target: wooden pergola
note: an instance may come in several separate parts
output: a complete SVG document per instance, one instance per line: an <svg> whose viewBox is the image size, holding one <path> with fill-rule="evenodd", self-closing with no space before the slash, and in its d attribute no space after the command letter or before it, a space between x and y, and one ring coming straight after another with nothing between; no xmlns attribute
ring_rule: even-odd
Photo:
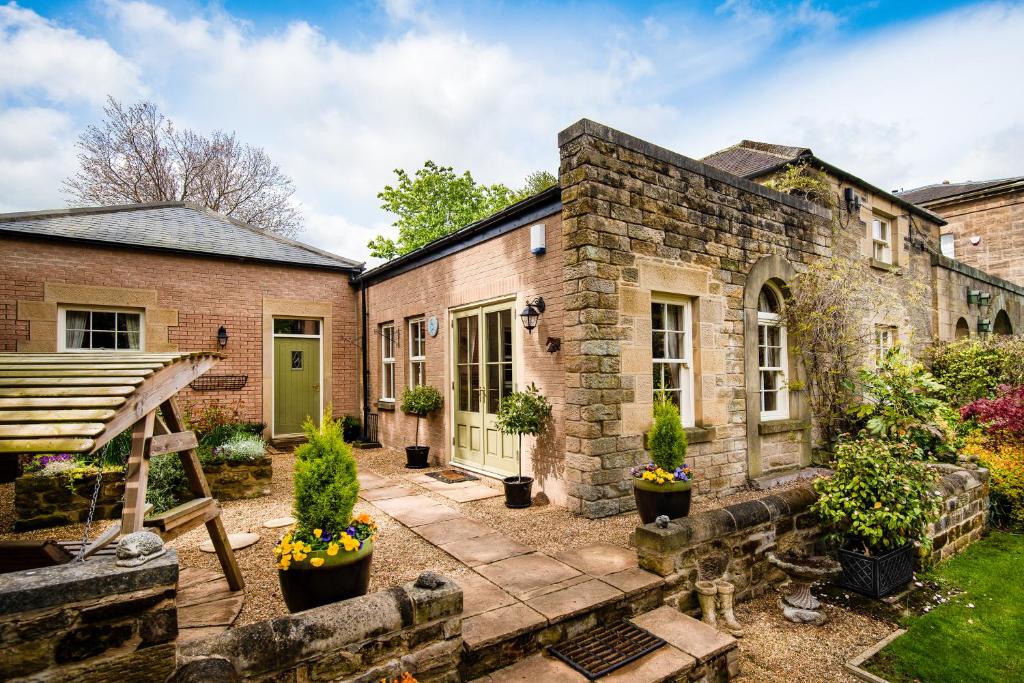
<svg viewBox="0 0 1024 683"><path fill-rule="evenodd" d="M199 444L194 433L185 430L175 398L177 392L212 368L222 358L218 353L71 352L63 353L0 353L0 455L67 453L92 454L128 428L132 430L132 443L126 470L124 504L121 522L89 546L90 554L118 537L147 527L159 532L166 542L201 524L206 526L231 589L241 590L244 584L220 516L220 505L212 496L195 450ZM193 499L161 514L147 517L145 504L150 456L176 452L181 460Z"/></svg>

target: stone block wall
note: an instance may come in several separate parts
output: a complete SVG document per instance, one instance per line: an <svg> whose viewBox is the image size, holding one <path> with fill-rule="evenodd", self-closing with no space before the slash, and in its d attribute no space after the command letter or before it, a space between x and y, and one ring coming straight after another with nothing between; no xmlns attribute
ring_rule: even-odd
<svg viewBox="0 0 1024 683"><path fill-rule="evenodd" d="M950 340L966 336L975 337L979 335L978 326L979 319L987 319L994 324L1001 311L1006 317L1013 334L1024 333L1024 286L1020 286L995 277L955 260L935 255L932 259L934 284L934 307L938 339ZM967 295L969 289L991 294L989 306L968 303Z"/></svg>
<svg viewBox="0 0 1024 683"><path fill-rule="evenodd" d="M94 558L86 562L55 566L28 572L16 572L0 575L0 680L27 677L32 680L100 682L115 681L163 681L174 670L177 617L175 602L178 567L176 552L170 549L165 555L136 568L116 568L113 558Z"/></svg>
<svg viewBox="0 0 1024 683"><path fill-rule="evenodd" d="M221 501L255 498L270 495L272 482L272 456L266 455L253 461L208 463L203 464L203 469L214 497Z"/></svg>
<svg viewBox="0 0 1024 683"><path fill-rule="evenodd" d="M180 648L181 666L176 673L176 680L202 680L188 676L214 664L232 670L241 680L308 681L371 681L390 680L407 671L423 683L460 681L458 669L463 643L461 633L462 589L449 580L434 589L422 588L412 583L299 613L232 629L214 637L187 643Z"/></svg>
<svg viewBox="0 0 1024 683"><path fill-rule="evenodd" d="M952 465L937 465L943 473L939 486L943 496L942 512L938 520L928 528L932 542L931 553L921 557L922 565L930 565L953 556L981 537L987 523L989 508L989 470L982 468L965 468Z"/></svg>
<svg viewBox="0 0 1024 683"><path fill-rule="evenodd" d="M94 474L79 477L72 481L65 475L43 476L29 474L15 479L15 514L14 531L23 531L80 523L86 520L96 479ZM120 517L124 490L124 477L120 471L104 472L94 519L115 519Z"/></svg>
<svg viewBox="0 0 1024 683"><path fill-rule="evenodd" d="M748 475L748 363L744 337L744 293L748 274L757 262L772 258L786 261L794 272L816 258L831 254L832 233L828 210L731 175L585 119L560 134L565 303L566 473L568 508L589 517L611 515L634 508L627 468L647 460L641 437L650 424L653 395L651 360L650 306L653 297L685 298L692 310L694 437L688 458L696 473L695 487L697 495L723 495L746 484Z"/></svg>

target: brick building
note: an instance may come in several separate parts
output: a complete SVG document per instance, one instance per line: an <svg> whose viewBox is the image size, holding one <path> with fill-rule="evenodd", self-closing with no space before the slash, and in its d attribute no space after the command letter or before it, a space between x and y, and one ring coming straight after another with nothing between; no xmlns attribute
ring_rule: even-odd
<svg viewBox="0 0 1024 683"><path fill-rule="evenodd" d="M901 198L928 209L943 217L948 223L942 228L941 245L942 255L1024 287L1024 176L996 180L955 183L944 182L898 193Z"/></svg>
<svg viewBox="0 0 1024 683"><path fill-rule="evenodd" d="M219 326L231 333L220 374L246 374L249 382L241 390L212 395L241 398L248 415L265 420L275 436L274 406L293 399L277 393L275 366L291 374L294 348L275 358L277 344L321 345L323 399L332 398L335 414L373 413L382 444L398 449L413 443L416 420L398 410L403 390L416 383L433 384L445 397L444 409L424 421L420 435L435 460L499 478L522 469L552 501L591 518L633 509L629 468L648 459L643 447L656 388L664 388L681 409L698 495L725 495L754 480L791 474L810 463L813 427L805 399L789 380L802 377L799 361L788 348L781 314L787 289L801 270L836 253L854 256L891 297L862 316L875 341L862 350L866 361L897 340L910 348L990 327L1003 332L1024 326L1024 288L940 255L941 217L815 158L810 150L746 142L700 162L583 119L559 134L559 185L371 271L349 261L179 205L0 217L5 266L0 278L0 349L57 351L86 328L68 324L68 310L122 311L142 316L135 323L112 320L114 339L142 329L140 348L216 348ZM552 430L522 445L495 432L493 419L501 396L534 382L554 403ZM765 185L795 159L811 163L826 175L841 203L832 210ZM518 314L529 305L540 313L536 329L526 330Z"/></svg>

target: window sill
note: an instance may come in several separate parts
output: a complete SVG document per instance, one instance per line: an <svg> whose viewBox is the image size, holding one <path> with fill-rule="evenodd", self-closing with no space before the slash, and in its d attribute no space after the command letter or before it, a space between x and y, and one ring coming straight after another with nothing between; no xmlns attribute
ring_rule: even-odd
<svg viewBox="0 0 1024 683"><path fill-rule="evenodd" d="M686 432L688 444L703 443L710 442L714 440L716 433L715 427L687 427L683 430Z"/></svg>
<svg viewBox="0 0 1024 683"><path fill-rule="evenodd" d="M809 422L803 420L793 419L777 419L758 423L758 431L760 435L765 435L804 430L809 429L811 426Z"/></svg>
<svg viewBox="0 0 1024 683"><path fill-rule="evenodd" d="M395 404L394 400L380 399L377 402L376 406L378 410L382 411L395 412Z"/></svg>
<svg viewBox="0 0 1024 683"><path fill-rule="evenodd" d="M876 269L894 273L894 274L901 275L902 271L894 264L878 260L872 257L868 260L871 267Z"/></svg>

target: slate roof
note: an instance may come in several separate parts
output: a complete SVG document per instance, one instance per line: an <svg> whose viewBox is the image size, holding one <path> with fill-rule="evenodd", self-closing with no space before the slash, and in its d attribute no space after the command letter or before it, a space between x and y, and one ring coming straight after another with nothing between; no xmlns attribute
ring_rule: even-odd
<svg viewBox="0 0 1024 683"><path fill-rule="evenodd" d="M814 156L809 148L780 145L749 140L744 140L737 144L704 157L702 162L741 177L749 179L799 159Z"/></svg>
<svg viewBox="0 0 1024 683"><path fill-rule="evenodd" d="M901 192L897 195L906 200L919 205L981 190L991 189L1024 181L1024 176L983 181L969 181L957 183L946 182L933 184Z"/></svg>
<svg viewBox="0 0 1024 683"><path fill-rule="evenodd" d="M274 235L206 209L183 202L161 203L67 209L47 211L0 214L0 233L140 248L343 270L362 270L362 264L301 243Z"/></svg>

